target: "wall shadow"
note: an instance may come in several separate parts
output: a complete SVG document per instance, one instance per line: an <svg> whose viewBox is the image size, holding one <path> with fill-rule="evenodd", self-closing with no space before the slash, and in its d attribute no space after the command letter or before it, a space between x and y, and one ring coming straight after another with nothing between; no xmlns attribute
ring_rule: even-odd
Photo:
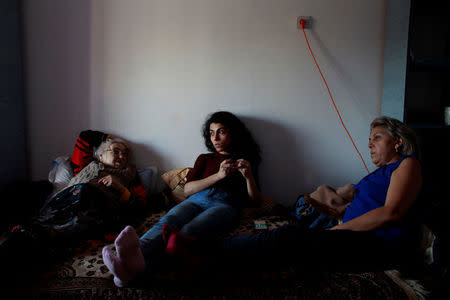
<svg viewBox="0 0 450 300"><path fill-rule="evenodd" d="M140 143L136 143L130 140L131 145L133 149L133 154L132 161L137 164L137 168L143 168L151 166L156 166L160 171L161 167L161 163L165 158L158 152L154 150L147 144Z"/></svg>
<svg viewBox="0 0 450 300"><path fill-rule="evenodd" d="M24 95L26 111L27 156L30 163L30 171L33 179L45 178L52 159L72 148L75 140L80 131L91 127L89 110L90 106L91 84L91 5L89 1L26 1L21 4L21 15L24 86Z"/></svg>
<svg viewBox="0 0 450 300"><path fill-rule="evenodd" d="M78 134L79 129L92 128L90 117L91 97L91 66L92 62L91 51L91 34L92 26L91 5L89 1L63 2L49 2L47 8L42 16L50 20L47 26L56 26L48 31L52 45L52 53L45 54L47 68L52 73L48 79L52 89L48 92L52 93L48 109L57 113L50 114L55 118L51 125L61 128L53 133L61 134L61 140L66 139L67 132Z"/></svg>
<svg viewBox="0 0 450 300"><path fill-rule="evenodd" d="M259 177L262 193L276 202L284 206L290 206L295 202L298 195L306 192L305 184L302 180L302 170L311 170L313 169L309 164L307 159L302 159L305 155L300 144L299 135L299 131L294 132L279 123L252 117L240 117L248 127L261 148L262 162L259 171Z"/></svg>

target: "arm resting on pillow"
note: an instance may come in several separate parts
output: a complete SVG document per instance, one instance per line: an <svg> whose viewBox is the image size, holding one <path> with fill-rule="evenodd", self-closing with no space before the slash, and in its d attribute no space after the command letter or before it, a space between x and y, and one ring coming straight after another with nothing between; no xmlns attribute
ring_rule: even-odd
<svg viewBox="0 0 450 300"><path fill-rule="evenodd" d="M222 179L217 172L207 177L203 178L202 175L206 167L205 155L200 155L196 160L194 166L188 174L187 176L187 180L184 186L184 193L186 197L188 197L213 185L217 182Z"/></svg>
<svg viewBox="0 0 450 300"><path fill-rule="evenodd" d="M209 176L205 178L193 181L191 181L185 184L184 190L185 196L189 197L193 194L203 190L210 187L222 179L218 173Z"/></svg>

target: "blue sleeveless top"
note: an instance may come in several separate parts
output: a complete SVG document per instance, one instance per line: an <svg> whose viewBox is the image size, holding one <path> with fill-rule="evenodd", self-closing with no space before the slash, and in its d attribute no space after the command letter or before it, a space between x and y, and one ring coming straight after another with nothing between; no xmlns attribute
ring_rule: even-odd
<svg viewBox="0 0 450 300"><path fill-rule="evenodd" d="M356 185L354 187L355 192L353 200L346 210L343 218L343 222L347 222L364 214L367 212L379 207L384 206L389 186L392 173L406 157L416 157L411 155L406 156L402 156L399 161L389 164L383 166L366 176ZM413 219L409 216L405 216L402 220L388 225L374 231L377 234L395 243L401 243L404 241L409 241L417 235L419 231L419 227L420 223Z"/></svg>

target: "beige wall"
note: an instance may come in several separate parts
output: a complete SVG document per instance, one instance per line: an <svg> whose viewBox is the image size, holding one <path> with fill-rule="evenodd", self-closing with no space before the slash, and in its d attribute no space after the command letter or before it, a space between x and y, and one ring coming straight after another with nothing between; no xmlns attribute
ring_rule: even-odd
<svg viewBox="0 0 450 300"><path fill-rule="evenodd" d="M120 0L64 1L60 0L23 1L25 87L32 177L38 179L46 177L52 158L70 152L79 131L88 128L102 130L126 137L134 143L138 167L155 165L163 170L192 165L199 153L206 152L200 134L200 127L209 111L230 110L244 119L261 145L264 160L260 169L262 189L265 194L286 205L292 203L299 193L309 191L318 184L340 185L357 180L367 174L340 124L321 79L308 52L302 33L296 29L296 15L308 15L314 18L313 27L307 34L345 122L367 163L371 167L367 149L368 127L370 120L380 113L382 88L384 33L386 1L334 0Z"/></svg>

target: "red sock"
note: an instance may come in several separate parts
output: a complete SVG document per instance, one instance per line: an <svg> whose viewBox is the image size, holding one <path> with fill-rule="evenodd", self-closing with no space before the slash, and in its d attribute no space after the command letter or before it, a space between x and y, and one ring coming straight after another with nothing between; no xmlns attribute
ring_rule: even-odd
<svg viewBox="0 0 450 300"><path fill-rule="evenodd" d="M190 260L194 262L199 262L200 258L189 252L197 242L196 238L192 237L182 234L172 227L167 225L163 225L163 237L165 241L167 241L166 247L166 251L169 255L174 256L180 256L186 259Z"/></svg>
<svg viewBox="0 0 450 300"><path fill-rule="evenodd" d="M166 247L166 252L171 255L175 255L178 253L184 253L188 251L188 249L196 243L197 239L182 234L178 232L174 232L169 236L168 241Z"/></svg>
<svg viewBox="0 0 450 300"><path fill-rule="evenodd" d="M163 239L164 242L167 246L168 240L169 238L172 233L177 232L177 230L171 226L167 224L164 224L163 227L162 231Z"/></svg>

